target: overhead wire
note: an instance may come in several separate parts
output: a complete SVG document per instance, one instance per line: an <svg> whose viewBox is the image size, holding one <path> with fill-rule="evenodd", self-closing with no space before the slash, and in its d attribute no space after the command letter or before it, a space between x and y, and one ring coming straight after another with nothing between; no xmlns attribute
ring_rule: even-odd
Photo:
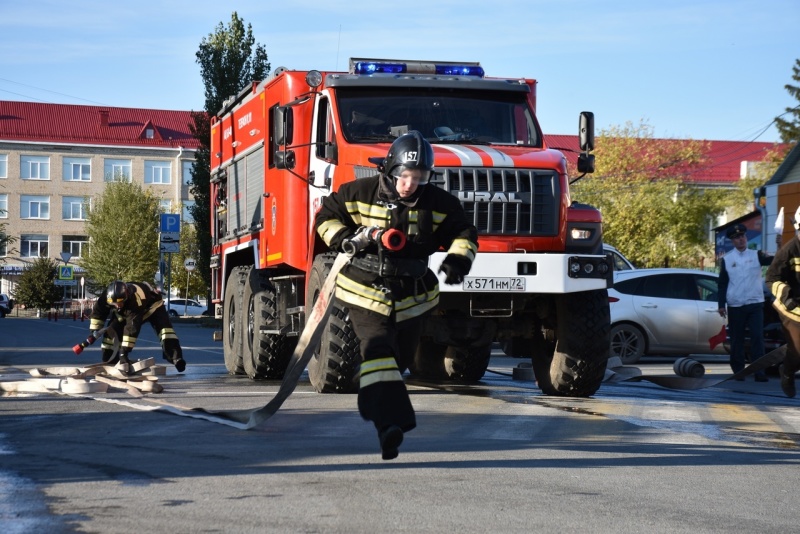
<svg viewBox="0 0 800 534"><path fill-rule="evenodd" d="M106 105L102 103L78 97L55 91L34 86L11 80L4 78L0 78L0 82L5 82L14 84L44 92L53 94L98 105ZM0 89L0 91L20 96L45 103L54 103L24 94L18 93L4 89Z"/></svg>

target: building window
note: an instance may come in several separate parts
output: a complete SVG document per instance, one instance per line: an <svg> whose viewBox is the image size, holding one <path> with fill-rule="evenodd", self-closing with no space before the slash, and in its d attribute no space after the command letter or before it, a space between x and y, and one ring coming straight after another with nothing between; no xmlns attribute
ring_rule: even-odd
<svg viewBox="0 0 800 534"><path fill-rule="evenodd" d="M144 184L170 184L171 180L170 176L171 172L171 162L149 160L145 160L145 173Z"/></svg>
<svg viewBox="0 0 800 534"><path fill-rule="evenodd" d="M172 204L170 200L166 200L162 199L159 202L161 213L169 214L172 213Z"/></svg>
<svg viewBox="0 0 800 534"><path fill-rule="evenodd" d="M49 212L50 204L49 196L21 195L20 206L20 218L25 219L49 219L50 216Z"/></svg>
<svg viewBox="0 0 800 534"><path fill-rule="evenodd" d="M0 257L6 257L7 255L7 242L0 242ZM0 233L0 237L4 237L7 235Z"/></svg>
<svg viewBox="0 0 800 534"><path fill-rule="evenodd" d="M182 216L183 222L189 224L193 224L194 220L191 214L190 206L192 209L195 205L195 201L191 200L184 200L183 203Z"/></svg>
<svg viewBox="0 0 800 534"><path fill-rule="evenodd" d="M87 219L87 205L88 201L83 197L65 196L62 200L62 218L65 220L79 220L83 221Z"/></svg>
<svg viewBox="0 0 800 534"><path fill-rule="evenodd" d="M64 235L62 242L62 252L66 252L71 254L72 258L80 258L84 255L82 254L89 241L87 236L73 235Z"/></svg>
<svg viewBox="0 0 800 534"><path fill-rule="evenodd" d="M20 253L21 257L48 257L48 236L44 235L22 234L20 241Z"/></svg>
<svg viewBox="0 0 800 534"><path fill-rule="evenodd" d="M90 158L83 158L65 157L63 160L63 181L90 181L91 171L91 162Z"/></svg>
<svg viewBox="0 0 800 534"><path fill-rule="evenodd" d="M154 129L152 128L146 128L145 131L145 137L148 139L153 139L154 137Z"/></svg>
<svg viewBox="0 0 800 534"><path fill-rule="evenodd" d="M0 154L0 179L3 179L7 178L8 166L8 154Z"/></svg>
<svg viewBox="0 0 800 534"><path fill-rule="evenodd" d="M7 209L8 211L8 194L0 194L0 218L7 218L8 216Z"/></svg>
<svg viewBox="0 0 800 534"><path fill-rule="evenodd" d="M184 185L192 185L192 176L191 172L193 163L192 161L182 161L182 180Z"/></svg>
<svg viewBox="0 0 800 534"><path fill-rule="evenodd" d="M131 160L110 159L104 159L104 182L122 181L131 182L132 178L132 164Z"/></svg>
<svg viewBox="0 0 800 534"><path fill-rule="evenodd" d="M20 160L21 164L21 178L29 180L50 180L49 157L47 156L38 156L22 155Z"/></svg>

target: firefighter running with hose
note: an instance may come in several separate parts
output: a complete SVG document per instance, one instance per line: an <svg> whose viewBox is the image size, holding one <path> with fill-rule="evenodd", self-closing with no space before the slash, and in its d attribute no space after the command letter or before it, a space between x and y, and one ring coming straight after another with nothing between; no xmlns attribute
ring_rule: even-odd
<svg viewBox="0 0 800 534"><path fill-rule="evenodd" d="M370 242L341 271L336 279L335 297L349 309L349 317L359 341L362 360L359 379L358 406L361 417L375 424L384 461L396 458L404 433L416 427L415 413L401 375L411 362L422 332L422 318L438 305L439 292L437 276L427 267L429 256L441 248L448 252L438 272L444 272L446 284L460 284L469 271L477 251L477 229L467 219L460 202L451 194L437 187L425 187L432 173L434 158L432 146L418 131L411 131L393 141L385 159L370 160L378 165L378 175L345 184L338 191L325 198L316 218L317 233L332 250L348 252L360 249L354 243ZM400 250L390 250L374 237L376 228L401 231L407 238Z"/></svg>
<svg viewBox="0 0 800 534"><path fill-rule="evenodd" d="M150 323L161 343L164 359L171 362L179 372L183 372L186 366L179 340L170 320L160 293L146 282L133 282L113 281L104 293L100 295L92 309L89 326L92 333L103 327L107 317L110 321L109 328L104 335L101 347L103 361L113 364L119 363L123 372L131 372L129 356L134 347L143 324ZM119 344L119 352L115 355L115 347L117 340Z"/></svg>

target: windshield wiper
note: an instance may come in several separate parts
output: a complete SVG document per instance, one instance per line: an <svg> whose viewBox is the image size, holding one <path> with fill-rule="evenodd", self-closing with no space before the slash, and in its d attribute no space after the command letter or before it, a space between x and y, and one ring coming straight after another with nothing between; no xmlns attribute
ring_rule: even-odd
<svg viewBox="0 0 800 534"><path fill-rule="evenodd" d="M489 145L493 143L476 137L462 137L457 139L441 139L435 138L429 141L435 144L464 144L485 145Z"/></svg>
<svg viewBox="0 0 800 534"><path fill-rule="evenodd" d="M370 141L388 142L391 143L395 141L398 138L389 134L379 134L377 135L354 135L353 138L355 142Z"/></svg>

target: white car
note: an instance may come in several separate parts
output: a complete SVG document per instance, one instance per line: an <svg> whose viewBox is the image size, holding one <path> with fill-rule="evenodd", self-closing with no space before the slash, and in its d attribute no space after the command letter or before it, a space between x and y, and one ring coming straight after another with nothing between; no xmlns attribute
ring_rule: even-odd
<svg viewBox="0 0 800 534"><path fill-rule="evenodd" d="M612 246L604 243L603 246L603 250L606 255L610 254L612 258L613 268L616 271L637 269L619 250Z"/></svg>
<svg viewBox="0 0 800 534"><path fill-rule="evenodd" d="M727 354L724 346L725 334L725 320L718 314L718 274L699 270L667 268L618 271L614 273L614 287L608 290L611 320L611 340L610 357L619 356L624 365L635 363L644 355Z"/></svg>
<svg viewBox="0 0 800 534"><path fill-rule="evenodd" d="M207 308L197 301L192 299L172 298L166 303L169 315L174 317L181 316L200 316L205 312Z"/></svg>

